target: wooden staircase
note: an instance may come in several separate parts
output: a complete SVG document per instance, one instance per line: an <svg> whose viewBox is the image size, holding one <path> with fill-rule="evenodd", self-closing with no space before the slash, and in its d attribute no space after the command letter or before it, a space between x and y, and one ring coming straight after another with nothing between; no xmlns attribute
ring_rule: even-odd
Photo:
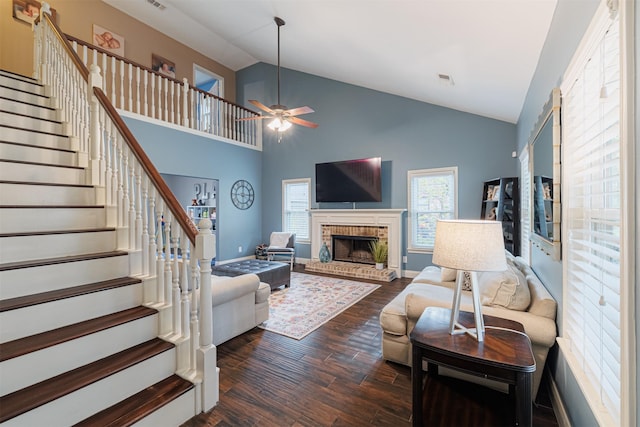
<svg viewBox="0 0 640 427"><path fill-rule="evenodd" d="M10 426L133 425L173 426L194 416L195 385L176 375L176 349L174 344L159 338L159 315L156 309L144 306L144 280L130 275L131 255L117 248L117 229L109 224L107 208L97 204L96 188L84 185L86 172L79 164L75 140L52 105L44 87L31 78L0 71L0 424Z"/></svg>

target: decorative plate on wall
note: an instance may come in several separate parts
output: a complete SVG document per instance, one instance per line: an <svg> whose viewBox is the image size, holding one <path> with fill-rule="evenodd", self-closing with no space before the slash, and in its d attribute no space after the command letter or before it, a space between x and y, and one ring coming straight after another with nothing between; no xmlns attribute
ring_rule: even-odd
<svg viewBox="0 0 640 427"><path fill-rule="evenodd" d="M244 180L237 180L233 185L231 189L231 198L234 205L239 209L245 210L252 206L255 197L254 190L252 186L248 181Z"/></svg>

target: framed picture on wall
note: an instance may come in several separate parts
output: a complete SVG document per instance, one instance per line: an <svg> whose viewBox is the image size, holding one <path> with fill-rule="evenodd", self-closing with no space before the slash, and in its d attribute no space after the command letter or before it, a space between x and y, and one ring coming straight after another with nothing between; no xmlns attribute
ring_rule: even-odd
<svg viewBox="0 0 640 427"><path fill-rule="evenodd" d="M119 56L124 57L125 38L96 24L93 24L93 35L92 39L97 46Z"/></svg>
<svg viewBox="0 0 640 427"><path fill-rule="evenodd" d="M152 69L168 77L175 78L175 63L166 59L155 54L152 54Z"/></svg>
<svg viewBox="0 0 640 427"><path fill-rule="evenodd" d="M12 8L13 12L13 17L18 20L25 22L29 24L33 24L34 22L40 15L41 3L35 0L13 0ZM51 8L51 12L54 23L56 19L56 13L55 9Z"/></svg>

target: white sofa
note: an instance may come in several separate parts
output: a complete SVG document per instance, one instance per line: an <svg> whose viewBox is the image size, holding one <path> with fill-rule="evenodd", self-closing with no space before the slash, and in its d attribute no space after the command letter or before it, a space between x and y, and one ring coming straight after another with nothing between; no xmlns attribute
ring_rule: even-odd
<svg viewBox="0 0 640 427"><path fill-rule="evenodd" d="M380 324L383 330L382 351L383 359L411 366L411 344L408 336L425 308L431 306L450 308L452 305L454 281L442 281L443 272L439 267L429 266L424 269L406 288L384 307L380 315ZM523 259L507 254L508 263L519 270L526 282L530 296L530 304L522 311L501 307L484 305L489 302L484 298L482 310L483 314L513 320L522 324L531 341L536 364L533 385L533 398L537 394L549 348L554 344L557 333L555 320L557 303ZM471 292L462 291L461 310L473 311ZM487 273L479 273L479 281L482 295L482 275ZM496 383L487 384L502 389ZM486 385L488 381L477 381ZM476 380L469 377L465 379Z"/></svg>
<svg viewBox="0 0 640 427"><path fill-rule="evenodd" d="M211 275L212 300L213 344L217 345L237 336L255 327L268 319L269 315L269 304L268 300L271 290L269 285L261 282L256 274L245 274L233 277Z"/></svg>

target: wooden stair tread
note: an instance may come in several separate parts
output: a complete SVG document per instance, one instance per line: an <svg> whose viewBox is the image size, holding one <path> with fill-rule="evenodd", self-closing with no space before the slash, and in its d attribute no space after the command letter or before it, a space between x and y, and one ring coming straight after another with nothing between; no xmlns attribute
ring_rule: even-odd
<svg viewBox="0 0 640 427"><path fill-rule="evenodd" d="M156 314L158 310L142 306L132 308L92 319L19 339L0 344L0 362L24 355L28 353L40 350L114 327L148 316Z"/></svg>
<svg viewBox="0 0 640 427"><path fill-rule="evenodd" d="M32 77L25 75L17 73L4 69L0 69L2 73L10 74L10 76L5 75L5 77L14 78L12 79L18 80L22 80L28 83L30 83L39 86L43 86L40 82Z"/></svg>
<svg viewBox="0 0 640 427"><path fill-rule="evenodd" d="M133 424L192 389L195 385L175 374L167 378L92 416L74 425L74 427L87 427L100 425L104 427L129 426Z"/></svg>
<svg viewBox="0 0 640 427"><path fill-rule="evenodd" d="M5 184L28 185L52 186L66 187L83 188L93 188L93 185L83 184L68 184L60 183L40 182L20 181L16 181L0 180L0 184Z"/></svg>
<svg viewBox="0 0 640 427"><path fill-rule="evenodd" d="M101 228L62 230L39 231L29 232L5 233L0 233L0 238L5 237L13 237L36 236L48 235L65 234L77 234L93 232L108 232L115 231L115 227L103 227Z"/></svg>
<svg viewBox="0 0 640 427"><path fill-rule="evenodd" d="M36 162L20 160L0 159L0 162L11 163L30 165L39 166L47 166L65 169L85 170L86 168L79 166L63 165L52 163Z"/></svg>
<svg viewBox="0 0 640 427"><path fill-rule="evenodd" d="M115 250L115 251L85 254L61 257L43 259L28 261L22 261L0 264L0 271L5 271L17 269L38 267L43 266L67 263L72 262L78 262L97 259L129 255L126 251Z"/></svg>
<svg viewBox="0 0 640 427"><path fill-rule="evenodd" d="M57 124L61 125L63 122L56 120L42 118L27 114L14 112L0 109L0 113L3 113L21 117L33 118L32 119L50 123Z"/></svg>
<svg viewBox="0 0 640 427"><path fill-rule="evenodd" d="M175 346L158 338L153 339L91 363L4 396L0 397L0 424L8 420L82 388L107 377L171 349Z"/></svg>
<svg viewBox="0 0 640 427"><path fill-rule="evenodd" d="M105 208L105 205L0 205L0 209L63 209L67 208L76 209L76 208L81 209L101 209Z"/></svg>
<svg viewBox="0 0 640 427"><path fill-rule="evenodd" d="M51 99L52 98L46 95L40 94L26 90L14 87L2 85L0 83L0 87L16 91L17 92L25 93L31 95L41 98L47 99ZM27 82L30 83L31 85L31 82Z"/></svg>
<svg viewBox="0 0 640 427"><path fill-rule="evenodd" d="M37 148L37 149L53 151L69 153L76 153L76 151L68 149L56 147L52 147L44 146L33 144L19 142L11 141L7 141L0 139L0 143L25 147Z"/></svg>
<svg viewBox="0 0 640 427"><path fill-rule="evenodd" d="M0 300L0 312L3 312L26 307L79 296L102 291L135 284L142 282L141 279L129 277L123 277L114 279L77 286L46 292L8 299Z"/></svg>

